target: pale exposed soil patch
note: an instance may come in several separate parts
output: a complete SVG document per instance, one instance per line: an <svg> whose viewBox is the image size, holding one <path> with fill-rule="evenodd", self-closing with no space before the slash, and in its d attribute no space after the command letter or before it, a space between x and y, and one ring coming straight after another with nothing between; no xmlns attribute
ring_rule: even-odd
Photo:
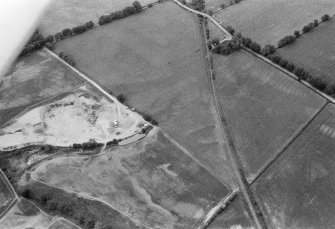
<svg viewBox="0 0 335 229"><path fill-rule="evenodd" d="M79 90L74 93L56 102L36 108L19 117L10 125L1 130L0 137L0 148L5 150L12 146L22 147L28 144L48 144L58 146L68 146L74 143L83 143L92 140L99 142L106 142L115 139L123 139L137 134L142 128L145 122L140 115L129 110L115 99L114 101L108 101L105 97L101 98L86 90ZM132 139L137 141L137 138Z"/></svg>

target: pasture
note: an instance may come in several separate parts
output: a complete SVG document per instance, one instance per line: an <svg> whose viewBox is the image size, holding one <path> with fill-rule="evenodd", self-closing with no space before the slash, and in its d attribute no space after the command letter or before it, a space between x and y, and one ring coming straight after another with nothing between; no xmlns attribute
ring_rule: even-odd
<svg viewBox="0 0 335 229"><path fill-rule="evenodd" d="M252 180L260 169L277 153L281 150L284 145L292 139L312 118L325 104L325 100L320 97L312 91L278 70L247 52L243 50L234 53L229 56L214 55L214 71L216 74L216 85L217 95L230 129L231 134L248 179Z"/></svg>
<svg viewBox="0 0 335 229"><path fill-rule="evenodd" d="M335 33L335 16L331 20L321 24L308 33L306 33L303 35L292 44L279 49L276 52L278 55L302 68L303 68L315 76L319 76L329 82L335 82L335 67L334 63L335 57L335 43L334 39Z"/></svg>
<svg viewBox="0 0 335 229"><path fill-rule="evenodd" d="M256 193L263 209L269 228L293 228L297 229L314 228L333 228L335 224L335 209L334 205L335 199L334 195L335 189L335 170L334 166L335 160L334 150L335 144L335 106L329 104L297 138L289 147L256 181L253 185L254 192Z"/></svg>
<svg viewBox="0 0 335 229"><path fill-rule="evenodd" d="M66 28L71 28L85 23L89 21L97 22L100 16L116 11L121 10L128 6L131 6L135 0L97 0L93 1L89 0L58 0L52 2L47 10L44 15L39 26L40 32L45 36L59 32ZM147 5L150 3L156 2L156 0L138 0L142 6Z"/></svg>
<svg viewBox="0 0 335 229"><path fill-rule="evenodd" d="M0 125L6 122L10 118L19 113L28 107L39 102L70 90L84 82L84 81L68 68L47 53L47 52L43 50L34 53L20 60L14 64L8 74L4 78L0 79L0 104L1 116ZM6 115L8 109L12 116Z"/></svg>
<svg viewBox="0 0 335 229"><path fill-rule="evenodd" d="M234 185L233 176L229 161L226 154L225 145L222 141L218 118L215 114L214 103L205 61L198 18L180 7L171 1L167 1L147 10L143 13L122 19L75 37L59 42L56 48L57 52L65 50L71 54L75 60L79 69L93 79L99 82L115 94L123 93L127 99L126 103L140 111L151 115L158 120L160 128L172 136L194 156L226 183Z"/></svg>
<svg viewBox="0 0 335 229"><path fill-rule="evenodd" d="M208 229L243 229L254 229L255 227L254 223L251 217L250 217L242 200L243 196L241 198L239 194L227 207L224 211L217 216L213 222L209 225Z"/></svg>
<svg viewBox="0 0 335 229"><path fill-rule="evenodd" d="M17 229L28 228L41 229L45 229L53 222L53 216L47 215L42 212L28 201L22 198L19 201L3 218L0 222L0 228Z"/></svg>
<svg viewBox="0 0 335 229"><path fill-rule="evenodd" d="M232 25L235 30L240 32L245 36L249 37L263 46L270 44L277 45L277 42L286 35L291 35L296 30L301 31L304 26L315 19L319 19L325 14L333 14L335 10L335 5L333 0L321 0L317 1L313 0L301 0L297 1L287 0L245 0L237 4L229 7L216 16L225 25Z"/></svg>
<svg viewBox="0 0 335 229"><path fill-rule="evenodd" d="M119 147L106 148L102 154L94 157L66 157L53 159L39 164L31 175L33 179L39 180L48 184L94 197L106 202L119 211L152 228L196 228L212 208L229 193L229 189L203 167L175 145L159 130L152 130L144 140L134 143Z"/></svg>

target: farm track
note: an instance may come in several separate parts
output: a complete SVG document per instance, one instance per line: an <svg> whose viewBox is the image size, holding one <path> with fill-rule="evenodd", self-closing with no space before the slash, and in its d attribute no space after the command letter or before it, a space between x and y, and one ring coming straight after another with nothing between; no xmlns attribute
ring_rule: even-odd
<svg viewBox="0 0 335 229"><path fill-rule="evenodd" d="M215 90L214 82L212 78L211 81L212 87L212 91L214 98L215 108L217 112L217 115L220 119L220 128L222 131L224 138L224 142L226 143L228 150L228 154L238 180L241 190L250 210L256 225L258 229L266 228L266 226L263 218L260 220L256 213L255 208L252 202L253 197L250 197L251 193L249 185L244 181L246 180L245 176L240 168L242 167L237 154L235 146L233 142L223 110L221 104L219 106ZM198 15L204 16L210 20L222 31L230 38L232 37L230 33L223 28L215 19L210 16L206 14L192 9L184 5L177 0L171 0L180 6L185 9Z"/></svg>
<svg viewBox="0 0 335 229"><path fill-rule="evenodd" d="M306 123L296 135L292 137L289 142L288 142L275 154L274 154L273 158L270 159L259 171L250 183L251 186L266 170L266 169L270 167L283 152L301 135L304 131L315 119L325 108L329 103L327 101L318 112Z"/></svg>

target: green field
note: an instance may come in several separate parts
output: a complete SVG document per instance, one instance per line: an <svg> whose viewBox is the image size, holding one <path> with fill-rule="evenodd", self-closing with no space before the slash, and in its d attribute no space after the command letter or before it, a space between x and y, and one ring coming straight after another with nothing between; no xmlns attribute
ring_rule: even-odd
<svg viewBox="0 0 335 229"><path fill-rule="evenodd" d="M335 48L335 40L333 39L335 35L335 20L334 16L331 20L321 24L310 32L305 34L298 39L292 44L279 49L276 52L278 55L291 62L309 71L312 75L317 76L324 78L328 82L335 82L335 67L334 63L335 55L334 56Z"/></svg>
<svg viewBox="0 0 335 229"><path fill-rule="evenodd" d="M127 103L140 111L150 114L159 121L159 126L165 131L176 139L198 159L226 183L233 184L232 177L232 171L225 150L224 144L220 139L219 121L215 115L214 103L205 64L199 27L198 18L172 2L168 1L147 10L143 13L119 20L86 33L63 41L58 44L57 51L65 50L71 54L75 60L79 69L112 91L116 95L122 92L127 98Z"/></svg>
<svg viewBox="0 0 335 229"><path fill-rule="evenodd" d="M0 121L0 126L11 118L19 113L28 107L47 99L70 90L85 82L74 73L74 72L50 55L46 51L42 50L34 53L20 60L14 64L8 74L0 80L0 112L1 116Z"/></svg>
<svg viewBox="0 0 335 229"><path fill-rule="evenodd" d="M222 21L224 25L232 25L236 31L242 32L243 35L249 37L263 46L267 44L272 44L277 45L277 42L282 38L287 35L293 34L295 30L301 31L304 26L315 19L319 19L325 14L333 14L335 10L335 5L333 0L321 0L317 1L313 0L301 0L297 1L287 0L244 0L238 4L231 6L215 17L217 17Z"/></svg>
<svg viewBox="0 0 335 229"><path fill-rule="evenodd" d="M326 102L320 97L312 91L270 65L257 58L245 51L239 51L228 56L214 55L214 71L216 74L216 81L217 95L219 99L228 123L234 142L248 178L251 181L259 170L289 141L303 128L320 109Z"/></svg>
<svg viewBox="0 0 335 229"><path fill-rule="evenodd" d="M253 185L263 209L270 228L293 228L297 229L314 228L318 228L327 229L334 228L335 222L335 209L334 205L335 199L334 195L335 189L335 169L334 165L335 161L334 149L335 145L335 105L328 105L298 137L289 147Z"/></svg>
<svg viewBox="0 0 335 229"><path fill-rule="evenodd" d="M119 211L149 227L165 229L176 228L197 228L211 209L230 192L228 188L189 156L176 146L159 131L155 133L150 132L149 136L138 142L118 147L106 148L102 154L94 157L66 157L49 160L39 164L31 175L33 179L39 180L45 183L78 193L83 193L106 202Z"/></svg>
<svg viewBox="0 0 335 229"><path fill-rule="evenodd" d="M251 229L255 226L253 221L249 215L244 204L241 199L244 197L237 196L227 207L224 211L217 216L213 222L209 225L208 229Z"/></svg>
<svg viewBox="0 0 335 229"><path fill-rule="evenodd" d="M56 0L51 3L47 11L46 11L39 27L41 33L45 36L59 32L66 28L72 28L79 25L83 24L89 21L97 22L100 16L123 9L128 6L131 6L135 0L93 0ZM156 0L138 0L143 6L151 3L156 2Z"/></svg>

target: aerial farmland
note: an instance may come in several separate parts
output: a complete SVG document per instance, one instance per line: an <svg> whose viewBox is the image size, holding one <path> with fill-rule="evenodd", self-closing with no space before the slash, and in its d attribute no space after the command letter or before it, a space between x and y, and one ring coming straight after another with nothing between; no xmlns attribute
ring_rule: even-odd
<svg viewBox="0 0 335 229"><path fill-rule="evenodd" d="M82 0L58 0L52 2L33 29L8 72L0 76L0 229L328 229L335 228L334 194L335 108L334 48L335 2L331 0L137 0Z"/></svg>
<svg viewBox="0 0 335 229"><path fill-rule="evenodd" d="M227 8L217 15L214 15L225 25L229 25L233 26L235 30L239 32L264 46L268 44L276 45L279 40L285 36L292 34L296 30L300 30L307 24L315 19L319 19L325 14L334 14L335 10L335 6L333 0L322 0L318 1L310 0L300 0L296 1L284 0L242 0L239 4L235 4Z"/></svg>
<svg viewBox="0 0 335 229"><path fill-rule="evenodd" d="M218 128L218 121L215 115L214 99L208 83L208 79L201 38L201 33L196 17L190 13L182 9L172 2L165 2L146 10L145 14L135 15L98 28L85 34L62 41L56 47L56 52L69 51L76 60L78 69L99 82L105 87L117 95L121 93L127 97L127 103L142 112L150 114L160 123L160 127L180 143L195 157L225 182L233 183L228 160ZM179 33L178 38L173 34ZM223 162L226 166L220 166ZM176 13L174 17L169 16ZM153 17L158 19L153 21ZM197 141L193 141L196 137Z"/></svg>
<svg viewBox="0 0 335 229"><path fill-rule="evenodd" d="M247 174L248 179L253 180L259 172L289 141L297 135L320 110L325 105L325 101L312 91L298 83L270 65L256 58L246 51L239 51L227 57L218 55L214 56L214 70L216 74L216 83L217 95L228 123L243 165Z"/></svg>
<svg viewBox="0 0 335 229"><path fill-rule="evenodd" d="M335 19L334 17L327 21L321 24L310 32L304 34L300 37L295 42L290 45L284 47L277 50L276 53L287 60L293 62L297 65L307 70L312 74L322 78L329 82L334 82L335 80L334 74L335 70L334 63L334 39L333 39L335 28Z"/></svg>

